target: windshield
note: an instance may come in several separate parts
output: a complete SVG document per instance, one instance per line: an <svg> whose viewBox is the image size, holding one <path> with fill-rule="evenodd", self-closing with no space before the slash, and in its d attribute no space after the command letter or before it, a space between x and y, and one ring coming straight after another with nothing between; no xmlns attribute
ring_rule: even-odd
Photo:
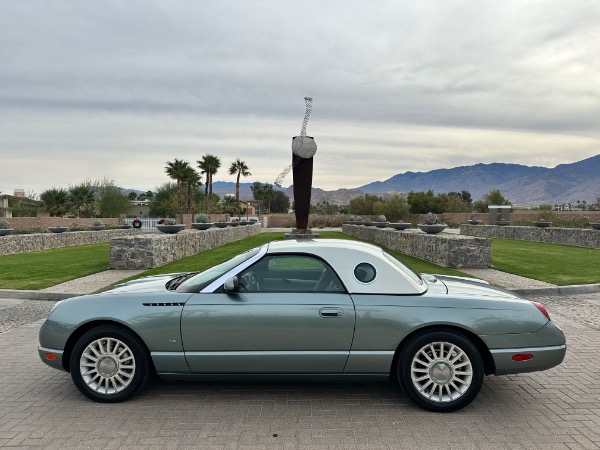
<svg viewBox="0 0 600 450"><path fill-rule="evenodd" d="M182 283L176 290L178 292L198 292L208 285L211 282L235 267L256 255L260 251L260 247L257 247L234 257L216 266L214 266L198 274Z"/></svg>
<svg viewBox="0 0 600 450"><path fill-rule="evenodd" d="M419 274L389 254L384 251L383 253L388 260L389 260L410 279L419 285L423 284L423 280Z"/></svg>

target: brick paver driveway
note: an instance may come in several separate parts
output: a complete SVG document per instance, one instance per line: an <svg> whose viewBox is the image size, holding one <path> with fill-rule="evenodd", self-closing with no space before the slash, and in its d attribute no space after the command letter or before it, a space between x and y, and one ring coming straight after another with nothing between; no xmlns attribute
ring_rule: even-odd
<svg viewBox="0 0 600 450"><path fill-rule="evenodd" d="M600 294L542 299L553 317L566 332L569 348L565 362L557 368L541 373L486 378L480 396L466 409L452 414L435 414L416 409L393 384L361 384L175 383L157 382L133 400L123 404L97 404L82 397L74 387L68 374L51 369L39 361L36 350L39 322L19 325L0 335L0 447L153 448L250 449L320 449L327 448L350 449L541 449L558 448L571 449L600 447L600 389L598 356L600 352Z"/></svg>

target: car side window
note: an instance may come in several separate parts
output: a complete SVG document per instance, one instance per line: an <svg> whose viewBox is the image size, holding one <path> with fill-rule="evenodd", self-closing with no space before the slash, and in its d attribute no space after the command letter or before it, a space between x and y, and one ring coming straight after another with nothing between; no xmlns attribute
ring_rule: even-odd
<svg viewBox="0 0 600 450"><path fill-rule="evenodd" d="M256 263L238 274L238 279L240 283L240 292L346 292L339 278L330 266L320 259L306 255L267 255Z"/></svg>

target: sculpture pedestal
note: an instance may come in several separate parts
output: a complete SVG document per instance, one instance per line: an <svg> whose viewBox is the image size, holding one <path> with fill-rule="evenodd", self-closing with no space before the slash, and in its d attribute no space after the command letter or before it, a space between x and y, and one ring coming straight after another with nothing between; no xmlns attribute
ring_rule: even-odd
<svg viewBox="0 0 600 450"><path fill-rule="evenodd" d="M313 239L318 238L321 236L317 233L312 233L312 229L292 229L292 233L286 233L284 236L285 239Z"/></svg>

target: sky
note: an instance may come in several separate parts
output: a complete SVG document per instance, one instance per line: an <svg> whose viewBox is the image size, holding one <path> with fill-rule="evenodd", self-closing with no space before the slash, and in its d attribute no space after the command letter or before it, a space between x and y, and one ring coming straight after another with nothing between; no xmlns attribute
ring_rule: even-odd
<svg viewBox="0 0 600 450"><path fill-rule="evenodd" d="M600 154L600 2L579 0L421 0L264 0L240 1L168 0L0 0L0 192L11 195L15 188L38 194L49 188L67 188L87 180L110 179L123 188L153 190L169 180L164 165L178 157L193 165L209 152L223 162L213 181L236 181L227 169L238 157L248 165L252 174L242 181L273 182L291 160L291 138L300 134L307 95L315 99L306 133L316 139L313 186L324 189L353 188L409 171L419 172L482 163L500 162L551 167ZM291 185L291 173L282 184Z"/></svg>

